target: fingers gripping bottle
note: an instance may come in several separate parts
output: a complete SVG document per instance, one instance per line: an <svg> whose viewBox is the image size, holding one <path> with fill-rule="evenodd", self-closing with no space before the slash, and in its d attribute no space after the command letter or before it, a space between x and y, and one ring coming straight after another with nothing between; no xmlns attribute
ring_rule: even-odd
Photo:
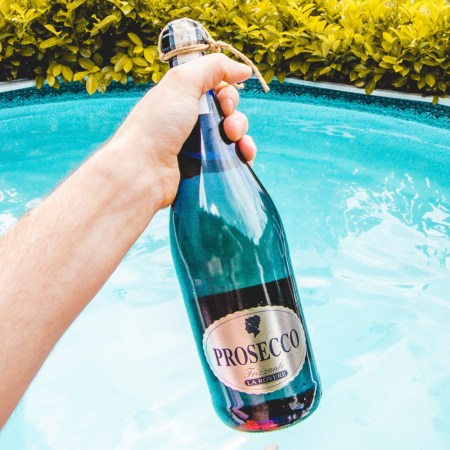
<svg viewBox="0 0 450 450"><path fill-rule="evenodd" d="M242 157L234 144L230 144L223 132L223 116L214 93L210 91L200 100L198 121L179 154L180 182L176 198L171 208L170 235L173 258L214 406L221 419L229 426L244 431L272 430L298 422L311 414L320 402L321 388L298 295L282 223L271 198ZM204 28L190 19L180 19L169 24L163 32L161 44L163 53L205 43ZM193 53L174 56L170 62L172 67L202 55L197 50Z"/></svg>

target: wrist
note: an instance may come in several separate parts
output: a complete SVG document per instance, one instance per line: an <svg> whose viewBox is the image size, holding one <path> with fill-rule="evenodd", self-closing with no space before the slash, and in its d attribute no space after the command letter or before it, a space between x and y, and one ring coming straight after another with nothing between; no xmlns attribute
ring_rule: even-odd
<svg viewBox="0 0 450 450"><path fill-rule="evenodd" d="M164 203L164 193L162 188L158 171L135 151L137 147L127 139L121 139L112 138L93 158L98 168L98 172L103 173L107 183L111 183L115 186L117 194L118 208L124 208L128 210L134 210L141 217L148 222L158 210L162 208Z"/></svg>

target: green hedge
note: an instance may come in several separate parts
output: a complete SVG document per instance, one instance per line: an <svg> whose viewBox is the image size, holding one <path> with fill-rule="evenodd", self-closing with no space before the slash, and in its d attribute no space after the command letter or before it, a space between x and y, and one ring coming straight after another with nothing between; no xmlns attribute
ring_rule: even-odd
<svg viewBox="0 0 450 450"><path fill-rule="evenodd" d="M347 83L364 88L368 94L378 87L437 96L444 96L450 88L450 4L443 0L220 0L211 3L189 0L0 0L0 81L28 77L36 78L37 87L41 87L45 80L56 89L61 82L76 81L84 82L89 93L104 91L113 80L126 83L130 75L136 82L159 81L167 67L158 61L156 45L160 30L170 20L185 16L201 21L216 38L230 43L253 59L268 82L276 75L281 82L287 76L310 80L333 81Z"/></svg>

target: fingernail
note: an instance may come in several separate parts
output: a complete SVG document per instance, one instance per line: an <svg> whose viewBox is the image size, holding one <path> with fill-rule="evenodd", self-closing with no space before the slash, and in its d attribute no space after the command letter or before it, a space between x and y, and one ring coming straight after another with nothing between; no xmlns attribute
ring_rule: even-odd
<svg viewBox="0 0 450 450"><path fill-rule="evenodd" d="M227 109L228 107L228 113L231 114L231 113L234 109L234 103L232 99L230 98L229 97L226 101L227 106L228 105Z"/></svg>
<svg viewBox="0 0 450 450"><path fill-rule="evenodd" d="M239 136L241 136L243 131L243 127L241 121L239 119L235 118L233 120L235 124L236 128L237 131Z"/></svg>

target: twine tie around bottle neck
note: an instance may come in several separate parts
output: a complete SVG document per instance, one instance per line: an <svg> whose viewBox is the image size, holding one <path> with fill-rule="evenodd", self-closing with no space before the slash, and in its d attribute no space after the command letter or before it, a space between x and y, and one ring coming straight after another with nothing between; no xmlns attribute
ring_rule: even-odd
<svg viewBox="0 0 450 450"><path fill-rule="evenodd" d="M269 92L270 89L255 64L241 52L231 45L221 41L217 41L213 39L208 31L201 24L197 24L201 27L205 37L205 43L198 44L194 44L177 49L172 50L166 53L162 52L162 41L163 33L167 30L168 26L167 26L160 32L158 43L158 48L159 56L161 61L167 63L174 57L198 52L203 52L218 53L223 50L227 50L239 58L252 68L253 72L261 84L265 92ZM242 87L239 84L238 87Z"/></svg>

